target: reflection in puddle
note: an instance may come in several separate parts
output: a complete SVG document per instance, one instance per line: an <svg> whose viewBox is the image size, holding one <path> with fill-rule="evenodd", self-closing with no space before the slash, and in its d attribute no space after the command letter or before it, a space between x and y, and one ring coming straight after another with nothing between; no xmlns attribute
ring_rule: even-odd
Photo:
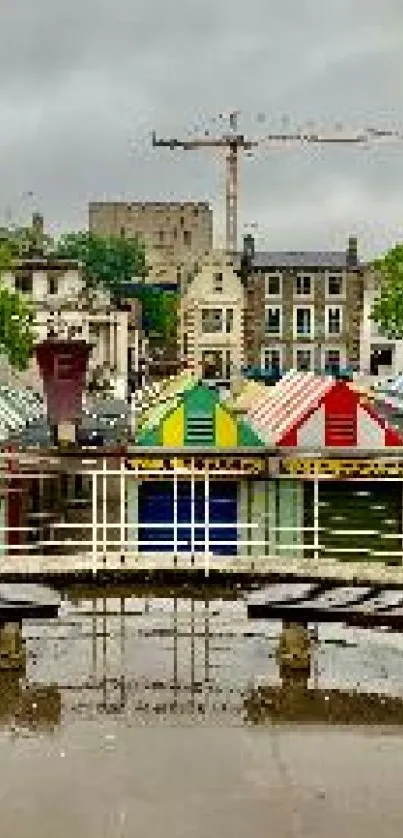
<svg viewBox="0 0 403 838"><path fill-rule="evenodd" d="M312 669L301 688L296 672L291 680L281 679L276 657L282 625L279 621L248 621L245 600L215 597L211 599L185 597L182 590L175 596L158 596L148 591L123 590L118 597L109 589L103 593L83 592L79 600L67 599L59 620L24 624L27 658L25 678L2 676L0 712L1 727L53 730L56 725L67 727L80 719L91 719L101 726L106 716L112 716L128 724L201 724L205 722L237 726L255 718L244 710L252 696L256 711L256 688L274 690L277 713L285 695L294 696L310 692L309 702L315 701L316 713L327 692L333 696L322 720L337 722L350 712L351 720L371 723L379 709L365 717L365 697L357 710L358 694L371 696L372 708L377 694L395 699L383 705L382 722L400 720L400 703L403 723L403 639L388 632L351 629L336 625L318 626L318 643L312 644Z"/></svg>

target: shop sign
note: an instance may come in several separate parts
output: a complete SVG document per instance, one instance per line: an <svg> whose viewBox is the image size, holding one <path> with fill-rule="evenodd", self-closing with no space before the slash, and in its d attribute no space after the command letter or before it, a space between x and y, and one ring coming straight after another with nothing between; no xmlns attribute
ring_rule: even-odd
<svg viewBox="0 0 403 838"><path fill-rule="evenodd" d="M156 479L160 477L166 480L168 472L178 472L179 477L189 479L193 474L197 477L204 477L207 473L210 479L215 477L219 479L244 476L258 476L265 475L267 470L266 459L259 457L208 457L152 457L130 458L127 462L127 468L141 474L142 479Z"/></svg>
<svg viewBox="0 0 403 838"><path fill-rule="evenodd" d="M354 479L370 480L394 478L403 479L403 459L350 459L320 458L314 459L298 458L280 460L279 477L284 476L305 479L311 479L315 477L343 480Z"/></svg>

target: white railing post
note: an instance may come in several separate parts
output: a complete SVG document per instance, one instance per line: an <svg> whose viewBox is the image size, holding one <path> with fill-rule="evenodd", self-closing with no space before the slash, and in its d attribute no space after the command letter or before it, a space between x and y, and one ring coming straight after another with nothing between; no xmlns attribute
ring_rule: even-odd
<svg viewBox="0 0 403 838"><path fill-rule="evenodd" d="M124 458L122 455L120 463L120 543L121 561L124 554L126 557L126 514L125 481L126 471Z"/></svg>
<svg viewBox="0 0 403 838"><path fill-rule="evenodd" d="M209 474L208 467L207 463L205 467L204 478L204 512L205 524L204 528L205 538L205 577L207 578L209 575Z"/></svg>
<svg viewBox="0 0 403 838"><path fill-rule="evenodd" d="M92 568L93 576L96 576L97 572L97 545L98 537L97 514L97 472L93 470L92 475Z"/></svg>
<svg viewBox="0 0 403 838"><path fill-rule="evenodd" d="M195 481L194 462L194 458L192 455L191 462L191 559L192 565L194 565L195 559Z"/></svg>
<svg viewBox="0 0 403 838"><path fill-rule="evenodd" d="M102 481L102 540L103 560L103 564L106 565L107 541L107 466L106 457L103 458Z"/></svg>
<svg viewBox="0 0 403 838"><path fill-rule="evenodd" d="M175 461L173 477L173 487L174 491L173 498L174 507L173 511L174 535L174 566L177 567L178 551L178 474L177 465Z"/></svg>
<svg viewBox="0 0 403 838"><path fill-rule="evenodd" d="M319 558L319 484L318 475L315 473L314 482L314 537L314 558L315 564L318 564Z"/></svg>

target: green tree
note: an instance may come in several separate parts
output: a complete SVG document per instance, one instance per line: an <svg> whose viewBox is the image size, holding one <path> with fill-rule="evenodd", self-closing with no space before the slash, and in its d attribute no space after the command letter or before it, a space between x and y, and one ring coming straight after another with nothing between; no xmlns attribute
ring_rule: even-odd
<svg viewBox="0 0 403 838"><path fill-rule="evenodd" d="M18 240L14 232L9 235L3 231L0 237L0 353L6 355L11 365L21 371L26 370L33 349L34 337L32 329L33 313L30 306L19 293L11 291L1 284L1 276L6 272L12 271L21 251L21 238Z"/></svg>
<svg viewBox="0 0 403 838"><path fill-rule="evenodd" d="M372 266L381 280L376 299L369 318L376 322L381 332L387 337L393 339L403 337L403 244L398 244L382 257L373 261Z"/></svg>
<svg viewBox="0 0 403 838"><path fill-rule="evenodd" d="M175 340L177 334L178 312L179 299L176 291L165 290L151 285L145 285L138 289L136 295L141 302L142 306L142 317L143 327L148 334L162 341L165 345L170 344Z"/></svg>
<svg viewBox="0 0 403 838"><path fill-rule="evenodd" d="M33 350L34 338L32 327L34 316L30 306L19 293L10 291L0 285L0 352L6 354L11 365L21 371L26 370Z"/></svg>
<svg viewBox="0 0 403 838"><path fill-rule="evenodd" d="M100 285L118 297L122 292L125 282L129 282L136 278L143 278L147 272L145 248L138 238L119 237L113 236L105 237L86 231L63 234L54 246L53 253L58 258L65 258L79 261L82 267L84 279L88 285L94 287Z"/></svg>

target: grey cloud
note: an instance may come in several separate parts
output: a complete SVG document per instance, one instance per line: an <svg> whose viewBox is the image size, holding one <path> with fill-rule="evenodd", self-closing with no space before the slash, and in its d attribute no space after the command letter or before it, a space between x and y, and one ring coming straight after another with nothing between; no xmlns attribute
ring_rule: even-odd
<svg viewBox="0 0 403 838"><path fill-rule="evenodd" d="M291 128L311 118L318 127L339 120L352 127L368 124L402 125L403 96L400 83L403 68L401 7L398 1L342 0L332 5L315 0L250 0L248 4L226 0L203 2L196 0L135 0L70 0L69 4L47 0L20 0L0 8L0 174L2 185L1 216L9 205L16 217L28 214L28 204L18 196L32 189L51 229L86 225L88 200L98 198L169 199L177 198L210 199L215 212L218 232L223 231L224 173L222 157L205 152L174 153L150 149L150 130L155 127L161 134L184 136L197 125L219 131L220 123L211 119L223 109L240 107L244 131L259 134L281 125L281 115L289 114ZM277 248L325 247L342 243L352 225L362 231L365 248L383 247L390 237L399 234L402 150L352 151L260 150L254 160L242 162L240 192L240 231L253 220L259 223L261 246ZM263 111L267 116L266 123L258 123L256 114Z"/></svg>

